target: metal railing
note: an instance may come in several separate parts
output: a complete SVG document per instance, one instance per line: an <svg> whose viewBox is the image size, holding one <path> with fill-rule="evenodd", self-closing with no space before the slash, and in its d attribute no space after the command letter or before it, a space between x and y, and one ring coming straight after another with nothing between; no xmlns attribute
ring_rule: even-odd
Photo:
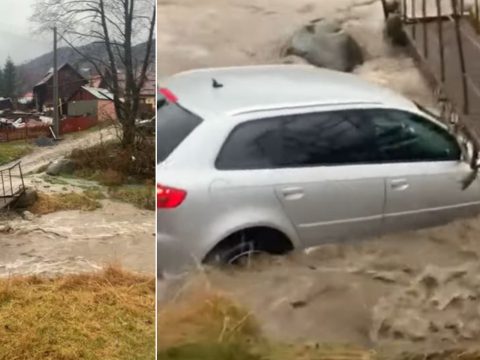
<svg viewBox="0 0 480 360"><path fill-rule="evenodd" d="M21 196L25 191L25 186L21 164L22 163L18 162L7 168L0 169L0 209L6 207Z"/></svg>
<svg viewBox="0 0 480 360"><path fill-rule="evenodd" d="M469 38L461 33L465 30L463 22L470 22L477 34L480 34L480 16L479 12L480 4L480 0L475 0L470 6L467 13L464 0L450 0L446 1L438 0L403 0L398 5L397 13L399 13L403 23L409 26L410 30L409 35L416 48L417 53L426 61L432 56L438 56L433 52L438 51L439 67L438 81L441 88L445 87L446 75L446 47L450 46L450 53L452 53L451 47L455 46L454 52L457 57L458 74L458 78L461 82L462 99L457 104L463 115L469 115L471 111L471 104L469 90L469 84L472 85L473 81L468 71L467 63L465 57L465 46L464 41ZM455 44L449 39L449 43L446 45L445 36L445 27L448 25L453 26ZM438 49L436 50L430 46L431 39L428 36L436 36L438 45ZM433 32L428 29L432 22L437 22L436 31ZM386 1L381 0L384 7L385 17L390 16L386 10Z"/></svg>

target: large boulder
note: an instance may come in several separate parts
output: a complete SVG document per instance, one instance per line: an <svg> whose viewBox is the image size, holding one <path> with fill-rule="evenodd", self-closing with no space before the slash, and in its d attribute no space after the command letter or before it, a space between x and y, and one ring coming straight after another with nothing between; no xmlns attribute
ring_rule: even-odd
<svg viewBox="0 0 480 360"><path fill-rule="evenodd" d="M20 209L24 209L29 207L33 205L37 201L38 197L37 191L33 189L27 188L25 191L15 203L15 207Z"/></svg>
<svg viewBox="0 0 480 360"><path fill-rule="evenodd" d="M41 136L35 140L35 144L40 147L43 147L52 146L56 144L54 139L43 136Z"/></svg>
<svg viewBox="0 0 480 360"><path fill-rule="evenodd" d="M75 165L73 161L71 160L62 158L54 161L50 163L46 171L47 174L52 176L56 176L62 174L71 174L73 173L75 169Z"/></svg>
<svg viewBox="0 0 480 360"><path fill-rule="evenodd" d="M401 15L397 14L392 14L394 15L390 15L386 21L384 31L385 36L391 41L393 45L402 46L406 46L408 43L408 39L403 27L403 22L401 18Z"/></svg>
<svg viewBox="0 0 480 360"><path fill-rule="evenodd" d="M319 19L303 27L294 34L287 49L287 55L295 55L303 58L311 64L321 67L342 71L350 72L358 65L362 64L364 60L361 48L358 44L349 34L344 31L339 23L335 21L323 19Z"/></svg>
<svg viewBox="0 0 480 360"><path fill-rule="evenodd" d="M400 9L400 1L398 0L385 0L384 4L386 12L389 14L390 13L394 13L399 11Z"/></svg>

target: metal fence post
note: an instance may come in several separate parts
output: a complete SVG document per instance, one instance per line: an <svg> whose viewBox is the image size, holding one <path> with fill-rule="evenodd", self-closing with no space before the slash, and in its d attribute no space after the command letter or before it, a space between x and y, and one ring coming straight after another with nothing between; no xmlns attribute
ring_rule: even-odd
<svg viewBox="0 0 480 360"><path fill-rule="evenodd" d="M479 4L478 0L475 0L475 19L474 17L475 24L475 28L477 33L480 33L480 19L479 8Z"/></svg>
<svg viewBox="0 0 480 360"><path fill-rule="evenodd" d="M428 58L428 41L427 26L426 17L427 13L426 8L426 0L422 0L423 24L423 42L424 54L425 58Z"/></svg>
<svg viewBox="0 0 480 360"><path fill-rule="evenodd" d="M437 10L438 31L439 43L440 65L441 79L442 85L445 81L445 67L444 50L443 29L442 11L441 4L441 0L436 0Z"/></svg>
<svg viewBox="0 0 480 360"><path fill-rule="evenodd" d="M411 0L412 6L412 19L413 23L412 32L412 36L415 41L416 38L416 9L415 11L416 4L415 0Z"/></svg>
<svg viewBox="0 0 480 360"><path fill-rule="evenodd" d="M468 89L465 59L463 45L461 38L460 25L460 17L458 11L457 4L458 6L457 0L452 0L452 6L454 14L454 18L455 32L457 42L462 79L463 97L464 95L463 104L463 110L464 114L469 114L469 102Z"/></svg>

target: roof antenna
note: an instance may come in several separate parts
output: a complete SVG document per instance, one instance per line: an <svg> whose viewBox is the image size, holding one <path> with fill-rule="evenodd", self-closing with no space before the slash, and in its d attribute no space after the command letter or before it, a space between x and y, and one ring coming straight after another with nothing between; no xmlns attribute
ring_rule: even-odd
<svg viewBox="0 0 480 360"><path fill-rule="evenodd" d="M223 84L219 83L216 79L212 79L212 87L216 89L218 88L222 88L223 86Z"/></svg>

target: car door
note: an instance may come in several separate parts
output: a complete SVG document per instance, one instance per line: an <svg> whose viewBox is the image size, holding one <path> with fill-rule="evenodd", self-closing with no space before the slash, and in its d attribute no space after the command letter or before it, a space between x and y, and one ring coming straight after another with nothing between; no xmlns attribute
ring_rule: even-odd
<svg viewBox="0 0 480 360"><path fill-rule="evenodd" d="M299 236L306 247L328 242L368 236L377 234L380 230L385 199L385 187L384 178L376 171L382 167L371 163L374 155L372 151L374 128L355 111L332 111L289 116L281 119L280 144L274 157L276 169L274 179L275 192L285 211L297 230Z"/></svg>
<svg viewBox="0 0 480 360"><path fill-rule="evenodd" d="M368 116L375 125L376 141L380 157L385 166L386 194L385 219L383 227L384 231L393 231L417 228L442 224L456 218L475 214L479 211L480 199L480 188L477 180L465 188L462 182L471 175L470 165L461 160L461 150L455 138L445 129L439 125L416 114L395 110L372 110Z"/></svg>

